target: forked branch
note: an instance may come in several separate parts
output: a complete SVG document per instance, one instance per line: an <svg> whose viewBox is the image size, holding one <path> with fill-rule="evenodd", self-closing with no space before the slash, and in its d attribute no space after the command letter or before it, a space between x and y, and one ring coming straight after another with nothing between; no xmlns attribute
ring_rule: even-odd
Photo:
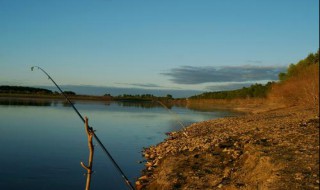
<svg viewBox="0 0 320 190"><path fill-rule="evenodd" d="M92 142L93 132L91 127L89 127L88 123L88 119L89 118L85 117L85 128L87 135L88 139L89 155L89 161L87 166L82 162L80 162L81 166L88 172L86 174L87 178L86 182L86 186L85 190L89 190L90 189L91 177L92 171L93 157L94 151L94 147Z"/></svg>

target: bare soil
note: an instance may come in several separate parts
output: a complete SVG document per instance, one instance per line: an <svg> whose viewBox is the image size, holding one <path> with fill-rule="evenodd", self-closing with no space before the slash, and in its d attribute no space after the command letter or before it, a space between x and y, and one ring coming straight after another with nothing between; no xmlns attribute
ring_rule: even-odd
<svg viewBox="0 0 320 190"><path fill-rule="evenodd" d="M181 131L170 133L165 141L157 145L145 149L143 153L147 161L143 175L136 183L137 189L165 190L176 189L231 189L319 189L319 117L312 110L299 107L292 107L259 111L243 116L206 121L194 124Z"/></svg>

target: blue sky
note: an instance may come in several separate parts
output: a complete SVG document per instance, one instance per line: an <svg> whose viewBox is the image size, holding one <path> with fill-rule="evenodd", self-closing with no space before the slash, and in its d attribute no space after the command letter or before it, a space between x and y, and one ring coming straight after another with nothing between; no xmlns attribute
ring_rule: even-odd
<svg viewBox="0 0 320 190"><path fill-rule="evenodd" d="M199 90L204 91L229 89L257 82L276 80L277 73L285 69L288 64L295 63L309 54L317 51L319 47L319 0L209 0L63 0L0 0L0 85L53 86L41 73L29 71L32 65L37 65L48 71L60 85L80 85L100 87L133 88L169 90Z"/></svg>

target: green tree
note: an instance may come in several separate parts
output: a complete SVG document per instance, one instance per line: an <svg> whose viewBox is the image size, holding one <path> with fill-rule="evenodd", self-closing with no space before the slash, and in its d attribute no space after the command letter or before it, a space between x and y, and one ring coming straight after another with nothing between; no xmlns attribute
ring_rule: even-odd
<svg viewBox="0 0 320 190"><path fill-rule="evenodd" d="M171 94L167 94L166 97L168 99L173 99L173 96Z"/></svg>

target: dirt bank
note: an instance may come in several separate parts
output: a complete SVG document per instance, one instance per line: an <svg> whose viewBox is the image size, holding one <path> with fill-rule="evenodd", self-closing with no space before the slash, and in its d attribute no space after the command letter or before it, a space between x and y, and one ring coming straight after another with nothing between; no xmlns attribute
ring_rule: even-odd
<svg viewBox="0 0 320 190"><path fill-rule="evenodd" d="M165 141L144 151L144 155L147 160L146 167L142 177L136 183L138 189L166 190L175 189L319 189L319 118L311 110L298 107L291 107L245 115L239 117L218 119L194 124L190 126L185 130L171 133Z"/></svg>

